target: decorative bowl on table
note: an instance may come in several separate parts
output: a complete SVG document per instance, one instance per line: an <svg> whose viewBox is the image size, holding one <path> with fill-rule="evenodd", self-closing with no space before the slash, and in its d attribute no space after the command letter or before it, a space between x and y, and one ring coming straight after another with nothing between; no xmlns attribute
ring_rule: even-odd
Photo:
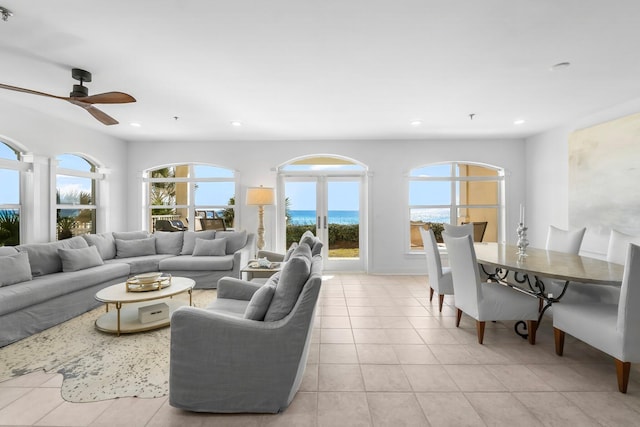
<svg viewBox="0 0 640 427"><path fill-rule="evenodd" d="M151 272L147 273L139 274L133 277L136 279L139 283L144 285L148 284L152 284L157 281L162 276L162 272Z"/></svg>

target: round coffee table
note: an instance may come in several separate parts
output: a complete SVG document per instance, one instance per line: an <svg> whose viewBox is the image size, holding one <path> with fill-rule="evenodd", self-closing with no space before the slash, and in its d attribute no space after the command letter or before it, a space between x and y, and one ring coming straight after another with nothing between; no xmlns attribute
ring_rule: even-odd
<svg viewBox="0 0 640 427"><path fill-rule="evenodd" d="M195 280L183 277L172 277L170 286L157 290L142 292L128 292L125 282L116 284L103 289L96 293L95 299L106 304L106 313L100 316L95 322L95 328L103 332L116 333L119 337L120 333L132 333L146 331L161 328L169 325L171 314L178 308L187 304L185 301L170 298L185 292L189 294L189 305L192 305L192 291L195 285ZM169 311L168 317L144 323L140 322L138 309L150 305L148 301L162 300L168 305ZM109 304L114 304L116 308L115 312L109 310Z"/></svg>

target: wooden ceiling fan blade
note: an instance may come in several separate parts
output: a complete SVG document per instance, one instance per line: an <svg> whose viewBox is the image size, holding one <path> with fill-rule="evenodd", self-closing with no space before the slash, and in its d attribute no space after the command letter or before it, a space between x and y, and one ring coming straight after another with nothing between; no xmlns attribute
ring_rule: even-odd
<svg viewBox="0 0 640 427"><path fill-rule="evenodd" d="M73 104L79 106L89 112L92 116L105 125L114 125L119 123L118 121L97 108L92 105L88 103L82 102L72 98L67 100Z"/></svg>
<svg viewBox="0 0 640 427"><path fill-rule="evenodd" d="M116 104L136 102L136 99L130 95L122 92L108 92L106 93L97 94L84 97L73 98L79 101L90 104Z"/></svg>
<svg viewBox="0 0 640 427"><path fill-rule="evenodd" d="M30 94L58 99L68 100L67 99L69 98L54 95L29 89L3 84L0 83L0 88Z"/></svg>

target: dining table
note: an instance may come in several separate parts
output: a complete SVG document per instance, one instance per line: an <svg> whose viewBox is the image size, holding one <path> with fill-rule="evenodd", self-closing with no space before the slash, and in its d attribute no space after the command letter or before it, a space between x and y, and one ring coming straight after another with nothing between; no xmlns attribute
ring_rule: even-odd
<svg viewBox="0 0 640 427"><path fill-rule="evenodd" d="M595 258L543 249L528 247L524 256L519 254L518 246L500 243L480 242L474 244L477 262L486 279L500 283L540 299L541 304L538 322L538 326L546 310L554 304L560 302L569 286L579 292L581 284L590 284L606 286L621 286L625 266ZM558 280L563 284L562 291L557 295L547 292L545 281ZM515 327L516 333L524 338L529 335L525 332L521 332L520 328L526 330L526 322L516 322Z"/></svg>

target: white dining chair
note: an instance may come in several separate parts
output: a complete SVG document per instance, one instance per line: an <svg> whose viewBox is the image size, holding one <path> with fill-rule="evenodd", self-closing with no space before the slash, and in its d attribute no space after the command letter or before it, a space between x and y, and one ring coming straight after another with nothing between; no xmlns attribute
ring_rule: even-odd
<svg viewBox="0 0 640 427"><path fill-rule="evenodd" d="M549 225L546 243L546 249L548 250L578 255L579 252L586 229L587 228L583 228L575 230L564 230L551 225Z"/></svg>
<svg viewBox="0 0 640 427"><path fill-rule="evenodd" d="M514 320L523 320L527 322L529 344L535 344L538 314L538 304L537 299L504 285L493 282L481 282L472 236L455 237L443 232L443 237L448 251L453 281L453 285L457 312L456 327L458 327L463 312L476 320L478 343L483 344L485 321Z"/></svg>
<svg viewBox="0 0 640 427"><path fill-rule="evenodd" d="M461 225L456 225L444 223L444 231L451 236L456 237L461 237L467 235L471 235L473 239L474 233L474 228L473 223L469 223Z"/></svg>
<svg viewBox="0 0 640 427"><path fill-rule="evenodd" d="M631 363L640 362L640 312L638 308L640 304L640 246L633 244L629 244L619 301L615 304L591 303L569 303L561 302L553 306L553 322L556 354L563 355L565 333L567 333L584 342L614 357L615 361L619 391L623 393L627 391Z"/></svg>
<svg viewBox="0 0 640 427"><path fill-rule="evenodd" d="M432 229L426 230L420 226L420 231L426 256L428 274L430 289L430 301L432 301L434 292L438 294L439 302L439 312L442 312L442 309L445 295L450 295L454 294L451 269L447 267L442 267L441 259L436 240L435 235Z"/></svg>

